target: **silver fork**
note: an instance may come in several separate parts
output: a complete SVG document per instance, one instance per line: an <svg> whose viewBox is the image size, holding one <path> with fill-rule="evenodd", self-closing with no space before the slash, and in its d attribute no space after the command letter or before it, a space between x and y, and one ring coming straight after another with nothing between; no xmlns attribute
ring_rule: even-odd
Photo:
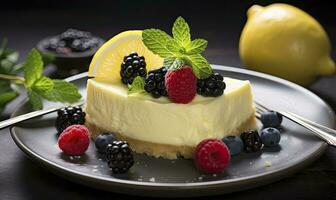
<svg viewBox="0 0 336 200"><path fill-rule="evenodd" d="M284 117L307 129L326 142L330 145L336 147L336 131L332 129L309 120L296 114L290 112L273 110L277 112ZM254 101L256 109L256 115L259 119L263 112L270 111L272 110L261 104L255 101Z"/></svg>
<svg viewBox="0 0 336 200"><path fill-rule="evenodd" d="M51 113L61 109L68 106L61 106L50 108L48 109L35 111L14 117L0 122L0 130L4 128L6 128L12 125L14 125L20 122L28 120L32 118L33 118ZM80 101L80 102L70 105L72 106L82 106L84 103L84 101Z"/></svg>

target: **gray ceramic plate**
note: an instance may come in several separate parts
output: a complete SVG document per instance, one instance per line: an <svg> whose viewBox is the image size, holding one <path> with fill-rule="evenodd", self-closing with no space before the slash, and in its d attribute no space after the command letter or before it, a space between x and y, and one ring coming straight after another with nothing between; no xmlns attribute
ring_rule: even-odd
<svg viewBox="0 0 336 200"><path fill-rule="evenodd" d="M78 157L70 157L61 153L57 146L56 130L53 125L56 114L51 114L41 118L28 121L11 129L12 136L17 145L34 160L51 172L56 173L65 178L78 183L101 189L122 193L145 196L178 197L212 195L233 192L267 184L288 176L298 171L318 158L328 146L306 130L284 119L282 137L279 148L264 148L261 153L242 154L233 158L225 173L210 175L205 175L196 170L192 161L183 159L173 160L158 159L143 155L135 155L135 164L127 174L114 176L108 168L103 156L97 153L92 142L85 156ZM270 107L286 110L296 113L329 127L334 127L334 114L330 107L318 97L305 89L287 81L267 75L246 70L215 65L213 68L225 76L241 79L250 80L253 86L253 92L255 99ZM71 78L85 96L86 79L85 75L80 75ZM15 112L13 116L29 111L26 103ZM46 102L45 107L53 106Z"/></svg>

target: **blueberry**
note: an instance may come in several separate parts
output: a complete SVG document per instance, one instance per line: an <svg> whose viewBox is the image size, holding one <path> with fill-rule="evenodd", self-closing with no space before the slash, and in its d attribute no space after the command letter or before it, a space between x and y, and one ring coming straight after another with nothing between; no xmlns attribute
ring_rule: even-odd
<svg viewBox="0 0 336 200"><path fill-rule="evenodd" d="M279 127L281 124L282 120L282 116L278 113L274 111L269 111L262 113L261 117L261 121L263 125L263 127Z"/></svg>
<svg viewBox="0 0 336 200"><path fill-rule="evenodd" d="M104 133L99 135L98 135L96 139L95 140L95 145L98 151L99 152L101 153L105 153L107 145L110 144L112 144L113 141L117 141L117 140L113 134L109 133Z"/></svg>
<svg viewBox="0 0 336 200"><path fill-rule="evenodd" d="M241 153L243 149L243 142L240 137L234 136L228 136L223 138L223 142L226 144L229 149L230 153L232 156L237 155Z"/></svg>
<svg viewBox="0 0 336 200"><path fill-rule="evenodd" d="M267 147L273 147L278 145L280 141L281 137L280 131L279 130L275 128L270 127L262 130L261 135L261 139L263 144Z"/></svg>

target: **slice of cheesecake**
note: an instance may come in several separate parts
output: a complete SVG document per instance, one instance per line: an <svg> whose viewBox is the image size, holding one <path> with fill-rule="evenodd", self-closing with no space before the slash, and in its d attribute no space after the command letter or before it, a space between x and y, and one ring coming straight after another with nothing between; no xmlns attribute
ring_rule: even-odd
<svg viewBox="0 0 336 200"><path fill-rule="evenodd" d="M214 98L197 95L190 104L180 104L172 103L168 98L162 97L158 99L153 98L147 94L128 95L128 91L126 86L121 84L112 83L94 78L88 80L87 85L86 122L94 138L99 134L106 132L114 133L118 138L128 141L133 150L139 153L145 153L152 156L172 159L182 156L186 158L191 158L197 144L204 139L209 138L216 138L220 139L226 136L233 135L238 135L242 132L247 130L256 128L255 111L253 103L250 81L243 81L229 78L225 78L226 88L222 96Z"/></svg>

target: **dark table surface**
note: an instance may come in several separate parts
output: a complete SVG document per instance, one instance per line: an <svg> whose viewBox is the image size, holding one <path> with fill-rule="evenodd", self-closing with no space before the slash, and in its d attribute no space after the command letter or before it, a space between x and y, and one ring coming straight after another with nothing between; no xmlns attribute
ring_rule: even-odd
<svg viewBox="0 0 336 200"><path fill-rule="evenodd" d="M193 30L195 37L208 38L209 44L206 56L211 63L240 67L242 66L237 50L240 32L245 22L245 10L255 2L233 4L232 1L222 1L222 6L216 6L216 2L210 1L206 5L195 1L183 1L178 7L176 2L172 5L164 0L159 14L154 11L159 6L151 1L147 2L147 9L141 11L142 16L133 17L140 2L130 6L126 3L118 2L113 6L105 1L93 12L89 9L91 1L84 1L83 9L70 9L66 6L74 8L79 1L59 1L68 5L55 5L55 9L44 10L45 6L36 0L31 4L24 4L15 9L16 1L9 5L9 9L0 8L0 19L7 19L0 23L0 38L6 36L9 40L10 47L20 51L23 59L27 53L42 37L59 33L69 27L73 27L88 30L106 39L123 30L130 29L142 29L148 27L158 27L167 30L175 17L181 14L187 18ZM38 164L33 162L22 152L16 146L10 136L9 129L0 130L0 199L106 199L139 199L140 197L123 195L97 190L73 183L42 169ZM295 175L272 184L250 190L219 196L205 197L200 199L264 199L268 198L277 199L336 199L336 149L329 147L324 155L311 165ZM294 1L293 3L315 16L322 24L328 33L334 48L332 53L335 61L336 55L336 25L330 16L330 8L319 1L308 1L305 5ZM315 83L307 88L315 93L330 104L332 108L336 111L336 77L321 77ZM2 119L7 117L20 103L25 95L23 94L8 106ZM195 14L184 13L176 10L179 6L188 7L192 5L188 11ZM113 13L113 9L124 7L129 8L128 13L119 12ZM201 10L208 10L205 15L197 15ZM105 6L112 6L110 12ZM174 13L169 15L171 9L175 9ZM272 1L263 1L264 5ZM27 5L30 9L22 9Z"/></svg>

